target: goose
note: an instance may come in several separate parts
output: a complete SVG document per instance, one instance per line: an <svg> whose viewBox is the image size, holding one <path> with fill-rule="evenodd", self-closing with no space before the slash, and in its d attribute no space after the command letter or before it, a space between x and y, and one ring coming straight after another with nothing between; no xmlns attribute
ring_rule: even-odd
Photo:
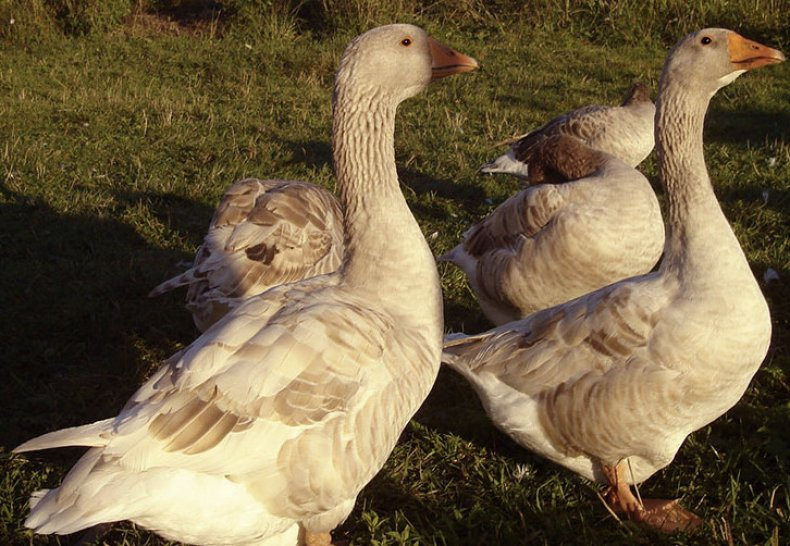
<svg viewBox="0 0 790 546"><path fill-rule="evenodd" d="M330 531L348 516L361 489L382 467L407 422L430 391L440 366L443 324L440 283L433 256L401 192L395 167L394 136L396 106L439 78L476 69L478 62L431 39L419 26L391 25L370 30L351 41L340 61L333 94L333 158L344 214L346 250L339 271L275 288L242 302L181 352L169 359L131 398L116 417L47 434L19 445L16 452L71 446L90 447L56 489L34 492L25 525L40 534L66 534L105 522L129 520L170 540L205 545L330 545ZM398 238L385 237L396 230Z"/></svg>
<svg viewBox="0 0 790 546"><path fill-rule="evenodd" d="M703 155L703 122L708 105L715 92L747 71L786 60L782 53L724 29L708 28L687 35L670 51L661 75L657 102L656 133L659 174L668 195L668 230L664 256L657 271L615 283L584 296L477 335L448 335L442 360L469 381L494 424L521 445L585 477L610 485L609 502L632 517L667 532L695 525L701 521L674 501L636 498L630 488L671 463L687 435L712 422L739 401L767 353L771 335L770 311L740 246L715 197Z"/></svg>
<svg viewBox="0 0 790 546"><path fill-rule="evenodd" d="M464 233L462 242L438 258L461 267L485 316L496 325L516 320L542 309L562 303L622 279L650 271L659 259L664 246L664 226L658 201L648 181L641 173L614 156L591 148L575 137L555 135L543 139L533 147L529 165L533 183L505 201L488 216L475 224Z"/></svg>
<svg viewBox="0 0 790 546"><path fill-rule="evenodd" d="M238 180L226 190L212 219L203 242L196 254L192 267L183 273L160 284L149 293L149 297L154 297L182 286L188 286L186 304L198 329L203 332L241 301L275 286L335 271L340 265L344 246L341 208L335 195L323 187L300 181L247 179Z"/></svg>
<svg viewBox="0 0 790 546"><path fill-rule="evenodd" d="M650 89L642 83L634 83L628 90L620 106L596 105L586 106L561 115L553 119L538 129L506 141L512 147L506 153L481 166L480 173L505 173L526 181L530 180L528 165L530 156L535 144L545 137L555 135L569 135L580 139L590 147L606 152L619 158L627 164L634 167L641 163L650 153L654 146L654 135L653 122L656 108L650 98Z"/></svg>

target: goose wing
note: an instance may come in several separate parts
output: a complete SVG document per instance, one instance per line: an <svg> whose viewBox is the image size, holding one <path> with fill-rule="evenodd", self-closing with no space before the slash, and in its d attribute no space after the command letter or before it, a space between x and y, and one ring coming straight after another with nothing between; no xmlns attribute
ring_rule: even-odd
<svg viewBox="0 0 790 546"><path fill-rule="evenodd" d="M515 248L521 238L534 236L547 226L556 212L564 205L565 199L554 185L541 185L524 189L501 204L486 218L472 226L464 235L463 247L467 254L478 258L498 248Z"/></svg>
<svg viewBox="0 0 790 546"><path fill-rule="evenodd" d="M639 451L634 446L644 446L643 454L654 445L680 445L670 442L653 442L656 438L678 431L667 421L672 415L663 408L673 408L686 393L684 384L676 380L684 371L674 369L665 347L655 350L668 337L657 331L672 327L669 320L660 320L672 291L650 289L654 282L659 282L654 275L646 275L638 282L624 281L565 304L536 313L526 318L479 335L447 339L442 360L467 377L493 405L504 392L513 393L536 404L539 423L522 423L517 426L534 427L539 425L555 449L568 455L589 454L611 463ZM502 421L519 418L507 415L508 408L498 408L496 413ZM624 454L622 446L630 446L632 452Z"/></svg>
<svg viewBox="0 0 790 546"><path fill-rule="evenodd" d="M528 162L534 147L543 139L551 136L562 135L576 138L588 144L597 138L601 132L606 131L606 125L613 107L601 105L590 105L556 117L540 128L515 138L511 145L516 159L523 162Z"/></svg>
<svg viewBox="0 0 790 546"><path fill-rule="evenodd" d="M336 198L328 190L306 183L289 181L246 179L236 183L227 190L212 220L207 234L190 270L154 288L150 295L154 296L186 284L191 285L187 298L188 304L208 295L213 298L238 298L260 293L269 287L332 271L338 267L342 256L343 246L342 214Z"/></svg>
<svg viewBox="0 0 790 546"><path fill-rule="evenodd" d="M393 443L400 431L389 431L383 422L361 436L354 429L360 414L374 412L377 405L368 401L386 395L394 381L391 367L381 364L393 322L335 286L301 292L285 285L246 301L181 353L174 356L133 395L117 418L94 425L97 430L75 429L75 442L100 448L102 465L122 467L125 475L162 467L223 476L246 485L247 490L279 516L295 518L333 508L353 497L379 467L365 458L371 457L369 446L357 444L389 438ZM21 445L20 451L68 445L60 431ZM382 461L392 446L382 446ZM64 482L65 490L77 489ZM365 427L375 426L365 419Z"/></svg>

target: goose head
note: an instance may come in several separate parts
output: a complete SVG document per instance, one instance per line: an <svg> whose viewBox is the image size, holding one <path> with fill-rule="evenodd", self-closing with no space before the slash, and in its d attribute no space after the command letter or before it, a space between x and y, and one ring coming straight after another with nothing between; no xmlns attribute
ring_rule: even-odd
<svg viewBox="0 0 790 546"><path fill-rule="evenodd" d="M620 106L627 106L636 103L646 103L651 102L650 89L647 85L637 82L632 84L625 94Z"/></svg>
<svg viewBox="0 0 790 546"><path fill-rule="evenodd" d="M687 35L677 44L669 56L664 71L664 76L678 82L683 82L707 92L711 96L719 89L729 84L742 74L749 70L784 61L785 57L782 52L745 38L737 33L726 29L708 28Z"/></svg>
<svg viewBox="0 0 790 546"><path fill-rule="evenodd" d="M375 28L359 36L349 44L341 60L336 83L336 90L350 86L368 91L380 98L389 98L397 103L417 94L432 81L446 76L472 71L479 67L477 61L450 48L433 39L421 27L405 24L394 24Z"/></svg>

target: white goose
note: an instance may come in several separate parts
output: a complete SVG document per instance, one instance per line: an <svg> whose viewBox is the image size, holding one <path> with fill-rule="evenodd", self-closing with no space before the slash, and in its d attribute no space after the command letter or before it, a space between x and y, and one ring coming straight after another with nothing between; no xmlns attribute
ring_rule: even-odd
<svg viewBox="0 0 790 546"><path fill-rule="evenodd" d="M212 219L203 243L197 252L192 267L183 273L158 285L148 295L153 297L187 284L186 306L192 313L196 326L203 332L241 301L275 286L335 271L341 263L344 245L343 215L337 198L327 189L305 182L281 180L262 180L251 178L237 181L227 189Z"/></svg>
<svg viewBox="0 0 790 546"><path fill-rule="evenodd" d="M659 172L669 198L668 234L664 257L657 272L629 279L482 334L447 340L443 360L471 382L493 422L522 445L586 477L611 484L614 504L635 517L667 531L700 521L671 501L637 501L627 484L640 483L671 462L687 435L717 418L739 401L767 352L772 333L768 307L737 240L716 200L703 157L703 121L708 104L714 93L745 71L785 60L782 53L722 29L706 29L688 35L675 46L664 65L658 97L656 125Z"/></svg>
<svg viewBox="0 0 790 546"><path fill-rule="evenodd" d="M635 169L613 156L587 147L579 139L556 134L534 145L529 162L533 184L506 200L489 215L464 233L462 242L438 259L453 262L462 269L485 315L495 324L516 320L536 311L564 302L622 279L650 271L659 259L664 245L664 226L658 201L647 179Z"/></svg>
<svg viewBox="0 0 790 546"><path fill-rule="evenodd" d="M333 155L344 208L346 251L339 272L275 288L243 302L180 354L175 355L135 393L117 417L47 434L17 447L16 452L75 445L90 447L56 489L34 492L26 525L37 532L65 534L100 523L128 519L171 540L208 545L259 545L329 544L331 530L348 516L361 489L381 468L408 420L427 396L439 369L443 321L440 285L432 254L400 191L395 164L393 140L397 104L421 91L432 79L477 69L477 62L434 41L413 25L392 25L371 30L351 42L341 60L334 89ZM389 232L399 232L398 238L381 239Z"/></svg>
<svg viewBox="0 0 790 546"><path fill-rule="evenodd" d="M486 173L501 173L510 174L524 180L530 180L528 164L534 145L545 137L556 135L564 135L576 137L592 148L606 152L620 159L634 168L647 157L654 147L654 127L655 107L650 98L650 89L642 83L635 83L628 90L620 106L592 105L580 108L554 118L540 128L507 141L512 146L506 153L483 165L479 171Z"/></svg>

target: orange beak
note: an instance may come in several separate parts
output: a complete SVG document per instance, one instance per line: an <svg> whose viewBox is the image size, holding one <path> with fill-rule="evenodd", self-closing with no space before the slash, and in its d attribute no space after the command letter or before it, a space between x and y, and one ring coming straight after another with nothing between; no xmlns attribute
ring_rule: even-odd
<svg viewBox="0 0 790 546"><path fill-rule="evenodd" d="M473 58L456 51L429 37L428 39L432 61L432 81L448 76L472 71L479 68L478 62Z"/></svg>
<svg viewBox="0 0 790 546"><path fill-rule="evenodd" d="M771 64L775 64L786 60L785 55L780 51L747 39L736 33L732 32L728 37L728 43L729 59L736 69L743 70L750 70Z"/></svg>

